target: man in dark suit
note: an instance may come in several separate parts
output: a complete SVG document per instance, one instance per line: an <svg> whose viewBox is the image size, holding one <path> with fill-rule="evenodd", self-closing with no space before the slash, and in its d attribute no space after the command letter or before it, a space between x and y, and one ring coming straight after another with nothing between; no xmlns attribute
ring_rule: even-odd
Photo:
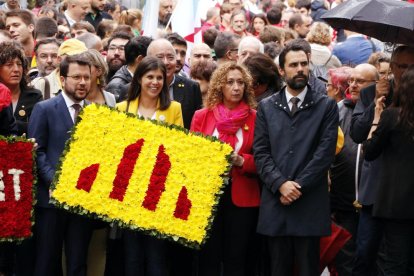
<svg viewBox="0 0 414 276"><path fill-rule="evenodd" d="M352 275L376 275L376 262L383 231L381 220L373 217L372 214L373 205L376 204L375 200L378 184L380 180L380 174L381 168L379 158L373 161L368 161L364 160L361 171L361 176L359 184L359 195L358 199L362 207L360 214L357 237L357 246ZM355 107L352 117L350 132L351 137L355 143L363 143L367 139L374 117L375 105L376 99L382 96L386 96L385 106L387 107L392 104L393 94L399 83L402 75L409 66L414 64L414 47L400 46L394 50L391 60L391 70L394 76L393 80L389 81L386 76L381 78L376 84L373 84L361 90L360 94L360 98Z"/></svg>
<svg viewBox="0 0 414 276"><path fill-rule="evenodd" d="M200 89L198 83L175 74L176 66L176 51L170 42L165 39L157 39L150 44L147 50L147 56L151 56L159 58L163 61L167 69L167 83L169 86L169 90L171 99L181 103L182 112L184 124L184 127L188 129L190 128L192 118L196 110L201 109L202 105L202 101Z"/></svg>
<svg viewBox="0 0 414 276"><path fill-rule="evenodd" d="M288 275L294 275L294 267L298 269L299 275L320 275L319 268L319 247L320 237L330 235L330 212L327 177L328 170L334 158L338 131L338 109L335 101L327 97L323 91L319 91L308 85L309 73L309 58L302 44L292 41L286 45L279 57L280 68L279 72L284 78L287 86L274 95L263 100L259 104L256 122L253 150L257 170L263 184L257 231L266 236L270 254L271 276Z"/></svg>
<svg viewBox="0 0 414 276"><path fill-rule="evenodd" d="M37 104L34 108L29 123L28 133L30 138L35 138L38 144L36 160L38 172L38 181L36 215L36 261L34 275L38 276L51 275L61 275L62 252L63 242L65 243L65 250L67 275L86 275L86 262L89 243L92 231L91 223L89 219L55 208L49 203L50 193L50 185L55 175L56 167L65 146L65 142L69 139L70 133L80 109L85 105L85 99L89 92L91 72L90 64L78 55L74 55L66 58L60 65L60 78L64 92L55 97Z"/></svg>

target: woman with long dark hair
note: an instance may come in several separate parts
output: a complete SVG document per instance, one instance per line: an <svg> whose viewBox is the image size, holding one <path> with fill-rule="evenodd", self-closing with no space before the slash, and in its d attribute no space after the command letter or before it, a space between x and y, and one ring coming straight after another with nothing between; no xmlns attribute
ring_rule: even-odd
<svg viewBox="0 0 414 276"><path fill-rule="evenodd" d="M183 123L181 107L180 103L170 100L166 78L166 68L164 64L160 59L152 57L145 57L140 63L135 71L126 100L116 105L119 110L135 114L146 119L151 119L177 125L183 127ZM168 275L166 255L167 245L165 241L131 230L125 230L123 234L124 246L124 253L125 275L134 275L161 276Z"/></svg>
<svg viewBox="0 0 414 276"><path fill-rule="evenodd" d="M372 215L383 219L385 240L385 275L414 275L414 206L412 202L414 195L414 172L413 168L414 160L414 95L413 91L414 83L414 66L411 65L403 74L396 93L393 106L384 110L385 96L379 97L376 101L375 114L370 133L364 148L366 160L370 161L381 157L382 166L381 175Z"/></svg>

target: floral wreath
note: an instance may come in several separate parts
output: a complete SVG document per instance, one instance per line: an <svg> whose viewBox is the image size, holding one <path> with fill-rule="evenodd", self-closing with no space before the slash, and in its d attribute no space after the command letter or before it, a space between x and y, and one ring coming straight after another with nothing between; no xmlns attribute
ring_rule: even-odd
<svg viewBox="0 0 414 276"><path fill-rule="evenodd" d="M214 138L192 133L181 127L160 122L140 119L135 116L105 106L89 105L80 114L81 120L77 123L67 144L52 185L52 203L70 211L120 225L122 227L139 230L151 235L176 241L193 248L199 248L207 238L222 191L228 180L227 176L230 169L231 146L223 143Z"/></svg>
<svg viewBox="0 0 414 276"><path fill-rule="evenodd" d="M0 242L21 241L32 236L31 228L34 223L34 214L33 207L35 203L35 192L34 185L36 183L34 143L22 137L6 137L0 136L0 229Z"/></svg>

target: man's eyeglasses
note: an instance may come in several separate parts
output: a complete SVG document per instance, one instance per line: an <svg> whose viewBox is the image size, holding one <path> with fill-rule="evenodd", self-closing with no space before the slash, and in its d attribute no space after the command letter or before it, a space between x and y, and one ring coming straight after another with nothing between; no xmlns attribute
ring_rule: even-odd
<svg viewBox="0 0 414 276"><path fill-rule="evenodd" d="M90 79L90 76L89 76L74 75L70 76L65 76L71 78L77 82L81 81L83 79L85 82L90 81L91 77Z"/></svg>
<svg viewBox="0 0 414 276"><path fill-rule="evenodd" d="M357 79L351 78L349 79L348 80L348 84L350 85L354 83L354 82L358 85L362 85L367 82L374 82L377 80L371 80Z"/></svg>
<svg viewBox="0 0 414 276"><path fill-rule="evenodd" d="M115 52L116 50L120 51L124 51L124 47L125 48L122 44L121 46L112 45L108 47L108 51L110 51Z"/></svg>

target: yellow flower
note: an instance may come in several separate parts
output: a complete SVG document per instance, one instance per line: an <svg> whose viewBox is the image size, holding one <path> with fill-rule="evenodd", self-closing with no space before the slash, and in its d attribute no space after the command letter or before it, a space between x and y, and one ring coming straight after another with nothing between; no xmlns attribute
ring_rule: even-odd
<svg viewBox="0 0 414 276"><path fill-rule="evenodd" d="M156 231L160 236L181 241L190 246L201 245L205 240L212 217L212 210L217 201L217 196L223 187L223 176L229 168L228 157L233 149L228 145L192 134L176 127L170 127L139 119L103 106L88 105L81 115L82 120L77 124L61 164L60 173L54 184L52 198L56 204L76 212L94 214L109 222L116 221L128 228ZM161 179L163 168L167 168L165 161L160 161L160 168L155 169L160 146L164 147L171 166L165 178L164 188L157 201L151 197L152 202L156 202L154 210L146 209L143 204L149 193L153 196L153 190L148 190L151 179ZM178 204L192 203L188 213L175 214L178 196L184 186L187 191L187 199ZM137 143L140 139L144 139L137 158L125 157L123 152L131 145ZM126 187L122 194L122 200L115 199L109 195L115 190L114 183L117 176ZM100 164L97 171L86 173L84 169L94 164ZM132 167L130 172L121 165L124 156ZM120 193L114 192L116 198Z"/></svg>

